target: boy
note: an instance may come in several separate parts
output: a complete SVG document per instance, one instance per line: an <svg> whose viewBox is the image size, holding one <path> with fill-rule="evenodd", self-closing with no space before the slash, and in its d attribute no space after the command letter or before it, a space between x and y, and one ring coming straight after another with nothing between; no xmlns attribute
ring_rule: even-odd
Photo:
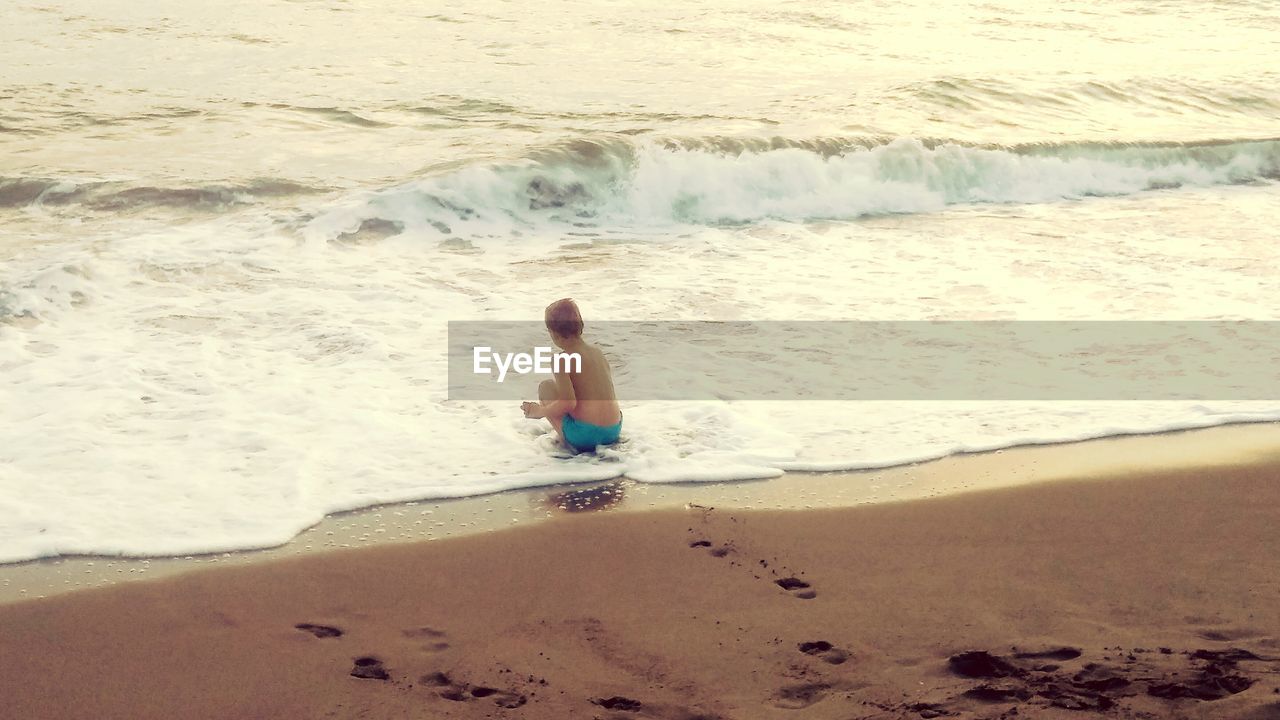
<svg viewBox="0 0 1280 720"><path fill-rule="evenodd" d="M545 380L538 386L539 402L526 402L521 405L525 416L531 418L546 418L556 430L562 442L578 452L591 451L601 445L608 445L618 441L622 422L622 415L616 398L609 365L601 350L583 341L582 334L584 324L575 301L566 298L558 300L547 307L544 313L544 321L554 344L566 353L575 353L581 357L580 372L556 372L553 380Z"/></svg>

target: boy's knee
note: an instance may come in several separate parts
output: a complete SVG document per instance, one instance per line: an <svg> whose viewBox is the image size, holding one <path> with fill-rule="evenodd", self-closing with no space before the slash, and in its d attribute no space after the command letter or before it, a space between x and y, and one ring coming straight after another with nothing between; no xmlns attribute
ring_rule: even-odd
<svg viewBox="0 0 1280 720"><path fill-rule="evenodd" d="M545 400L556 397L557 393L557 387L555 381L551 380L544 380L539 384L538 389L539 398L545 401Z"/></svg>

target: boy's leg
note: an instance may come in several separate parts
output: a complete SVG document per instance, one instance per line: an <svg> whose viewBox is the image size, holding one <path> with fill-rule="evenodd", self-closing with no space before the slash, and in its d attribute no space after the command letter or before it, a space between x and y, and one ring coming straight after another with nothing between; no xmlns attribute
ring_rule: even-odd
<svg viewBox="0 0 1280 720"><path fill-rule="evenodd" d="M538 391L539 401L544 404L551 403L558 399L558 390L555 380L544 380L539 384ZM563 435L562 424L563 417L558 417L554 418L547 418L557 433L562 444L568 445Z"/></svg>

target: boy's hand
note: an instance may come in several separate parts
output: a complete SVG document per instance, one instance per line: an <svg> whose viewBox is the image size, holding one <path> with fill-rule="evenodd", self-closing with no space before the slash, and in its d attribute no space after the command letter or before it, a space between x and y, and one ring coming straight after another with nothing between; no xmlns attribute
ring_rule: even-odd
<svg viewBox="0 0 1280 720"><path fill-rule="evenodd" d="M535 402L527 401L522 403L522 410L526 418L543 418L542 404Z"/></svg>

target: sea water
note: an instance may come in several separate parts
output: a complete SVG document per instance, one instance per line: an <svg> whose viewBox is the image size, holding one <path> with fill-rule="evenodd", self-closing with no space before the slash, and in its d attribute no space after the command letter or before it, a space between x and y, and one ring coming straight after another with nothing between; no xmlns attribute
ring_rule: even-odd
<svg viewBox="0 0 1280 720"><path fill-rule="evenodd" d="M1280 299L1280 6L1267 2L864 2L554 3L235 0L221 4L54 0L6 7L0 29L0 562L60 554L180 554L277 545L331 512L402 500L453 497L626 475L642 483L770 478L784 471L877 467L1015 445L1280 418L1280 402L626 402L623 445L591 456L562 457L543 423L522 418L516 404L449 399L445 382L448 320L539 320L546 302L571 295L592 320L1275 320Z"/></svg>

